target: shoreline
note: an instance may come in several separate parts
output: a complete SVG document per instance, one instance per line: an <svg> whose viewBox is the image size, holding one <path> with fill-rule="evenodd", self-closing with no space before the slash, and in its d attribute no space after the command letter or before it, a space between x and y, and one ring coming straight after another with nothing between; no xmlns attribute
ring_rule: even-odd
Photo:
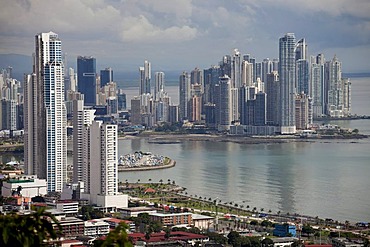
<svg viewBox="0 0 370 247"><path fill-rule="evenodd" d="M134 167L128 167L118 166L118 172L123 172L140 171L154 170L161 169L165 169L174 167L176 163L177 162L172 159L171 158L169 164L165 165L154 166L150 166Z"/></svg>
<svg viewBox="0 0 370 247"><path fill-rule="evenodd" d="M152 133L147 133L134 136L122 136L118 139L148 139L149 143L158 144L178 144L184 141L198 141L221 142L231 142L241 144L274 144L294 142L310 142L332 140L342 140L356 141L368 138L368 135L356 135L347 137L332 135L334 136L329 136L309 137L303 138L295 136L273 136L269 137L263 136L248 136L250 137L234 135L236 136L226 135L200 134L159 134L154 132Z"/></svg>

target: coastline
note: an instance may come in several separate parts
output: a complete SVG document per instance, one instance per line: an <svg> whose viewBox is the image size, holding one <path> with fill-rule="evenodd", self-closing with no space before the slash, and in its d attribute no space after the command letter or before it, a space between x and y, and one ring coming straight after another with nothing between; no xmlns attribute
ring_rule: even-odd
<svg viewBox="0 0 370 247"><path fill-rule="evenodd" d="M118 166L118 171L121 172L139 171L154 170L161 169L165 169L170 168L175 166L176 163L177 162L171 159L170 160L169 164L165 165L155 166L151 166L133 167L128 167Z"/></svg>
<svg viewBox="0 0 370 247"><path fill-rule="evenodd" d="M292 136L251 136L225 135L203 134L169 134L146 133L134 136L122 136L118 139L148 139L150 143L165 144L176 144L180 143L184 141L198 141L221 142L231 142L241 144L260 144L297 142L313 142L323 140L357 140L367 138L369 137L366 135L353 135L348 137L337 135L329 135L314 137L307 137L303 138L298 136L290 135Z"/></svg>

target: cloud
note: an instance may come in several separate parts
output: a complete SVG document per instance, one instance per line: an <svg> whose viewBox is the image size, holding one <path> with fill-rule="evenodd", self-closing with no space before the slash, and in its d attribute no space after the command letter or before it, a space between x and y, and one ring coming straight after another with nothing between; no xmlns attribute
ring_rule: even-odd
<svg viewBox="0 0 370 247"><path fill-rule="evenodd" d="M148 19L145 16L141 15L138 17L130 17L125 19L123 23L123 29L121 35L122 40L126 42L139 42L143 43L162 42L166 43L170 42L179 41L186 41L191 40L195 38L197 34L197 30L186 25L180 27L174 26L166 28L161 28L150 23Z"/></svg>
<svg viewBox="0 0 370 247"><path fill-rule="evenodd" d="M309 52L313 54L337 49L347 53L352 47L358 51L363 48L365 53L356 52L360 55L370 57L365 48L370 46L370 2L366 0L359 0L355 2L348 0L286 0L282 1L270 0L237 0L233 1L217 0L155 0L61 0L57 1L41 0L14 0L2 5L0 9L0 53L17 53L30 55L34 49L34 38L35 33L53 31L58 33L63 43L63 50L72 57L77 54L97 56L98 61L105 60L107 64L115 62L120 65L129 63L133 66L146 58L151 58L164 63L160 67L190 67L217 64L223 55L231 53L232 49L237 48L243 53L250 53L260 60L266 57L278 57L278 40L285 32L295 32L297 38L306 38L309 46Z"/></svg>

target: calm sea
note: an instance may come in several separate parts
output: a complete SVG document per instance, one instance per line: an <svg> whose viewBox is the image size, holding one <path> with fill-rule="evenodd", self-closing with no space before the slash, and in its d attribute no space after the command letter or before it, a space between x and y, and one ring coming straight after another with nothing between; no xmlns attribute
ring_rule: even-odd
<svg viewBox="0 0 370 247"><path fill-rule="evenodd" d="M341 220L358 221L370 221L370 140L348 141L337 140L278 144L262 144L252 145L229 143L213 143L198 141L190 141L177 144L150 144L147 139L119 140L119 151L120 155L140 150L168 156L176 160L176 167L164 170L120 173L119 177L121 181L135 182L139 179L144 182L150 179L154 181L173 179L177 184L186 187L189 194L220 199L224 202L232 202L269 210L303 214ZM370 115L370 78L353 78L352 83L352 112L361 115ZM351 128L358 128L362 133L370 134L370 120L353 120L349 121L332 121L329 123ZM169 86L165 88L176 105L178 102L178 86ZM137 94L138 88L126 88L127 100Z"/></svg>
<svg viewBox="0 0 370 247"><path fill-rule="evenodd" d="M140 150L147 151L171 157L177 162L175 167L169 169L137 172L119 173L120 181L136 182L139 178L141 181L175 180L177 184L186 187L189 194L220 199L224 202L232 202L269 210L304 214L341 220L358 221L370 221L370 139L345 141L339 140L278 144L257 144L253 145L229 143L213 143L198 141L190 141L177 144L150 144L147 139L121 139L119 143L119 154L122 155ZM352 78L352 112L361 115L370 115L370 78ZM370 134L370 120L353 120L349 121L333 121L330 123L351 128L357 128L363 133ZM174 104L178 104L178 86L167 86L166 90L172 98ZM124 88L129 103L130 99L137 94L138 88ZM0 162L23 158L22 157L6 156L0 154Z"/></svg>

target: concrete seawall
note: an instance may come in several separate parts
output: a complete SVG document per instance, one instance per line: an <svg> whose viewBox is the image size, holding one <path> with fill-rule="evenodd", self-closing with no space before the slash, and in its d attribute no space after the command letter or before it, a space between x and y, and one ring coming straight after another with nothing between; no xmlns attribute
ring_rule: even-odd
<svg viewBox="0 0 370 247"><path fill-rule="evenodd" d="M176 163L177 162L171 159L170 158L170 162L166 165L152 166L132 167L128 167L118 166L118 171L121 172L138 171L154 170L159 169L164 169L174 167Z"/></svg>

